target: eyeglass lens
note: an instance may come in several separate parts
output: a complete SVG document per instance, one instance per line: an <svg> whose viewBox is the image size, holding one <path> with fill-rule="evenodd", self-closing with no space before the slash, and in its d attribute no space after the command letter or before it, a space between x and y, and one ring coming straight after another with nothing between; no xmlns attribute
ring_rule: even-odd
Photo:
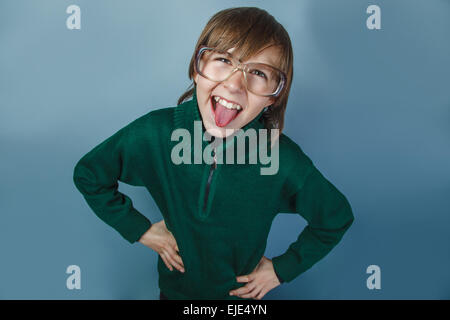
<svg viewBox="0 0 450 320"><path fill-rule="evenodd" d="M253 93L265 95L273 94L277 89L281 80L281 75L278 70L268 65L259 63L248 63L245 68L247 79L247 89ZM213 81L224 81L236 68L230 54L220 52L210 49L205 49L198 58L198 62L199 73Z"/></svg>

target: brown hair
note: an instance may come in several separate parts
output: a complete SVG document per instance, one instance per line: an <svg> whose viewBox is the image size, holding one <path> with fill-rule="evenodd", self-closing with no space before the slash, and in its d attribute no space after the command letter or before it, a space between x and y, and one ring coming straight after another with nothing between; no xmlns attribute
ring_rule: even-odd
<svg viewBox="0 0 450 320"><path fill-rule="evenodd" d="M233 54L237 54L243 62L260 51L270 46L277 46L280 50L280 60L277 67L285 73L287 77L285 87L272 105L263 113L264 125L266 129L279 129L279 135L282 131L284 126L284 116L293 75L293 52L291 42L288 34L282 25L275 20L275 18L266 11L255 7L238 7L223 10L212 16L203 30L197 42L194 53L190 62L188 74L189 79L193 79L194 75L194 66L197 52L200 47L204 45L226 51L231 48L235 48ZM193 81L187 91L181 95L178 101L178 105L182 103L193 95L195 89Z"/></svg>

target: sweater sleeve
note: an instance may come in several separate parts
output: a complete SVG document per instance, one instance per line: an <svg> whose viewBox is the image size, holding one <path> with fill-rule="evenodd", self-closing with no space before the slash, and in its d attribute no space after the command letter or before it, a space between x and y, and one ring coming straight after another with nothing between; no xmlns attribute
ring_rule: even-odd
<svg viewBox="0 0 450 320"><path fill-rule="evenodd" d="M281 202L279 212L294 213L300 214L308 223L308 224L299 235L296 241L291 244L284 254L274 257L272 261L276 274L288 283L307 270L329 253L337 244L341 239L353 222L354 218L350 204L344 195L320 173L315 166L311 164L305 179L296 179L301 175L293 173L288 184L295 185L295 183L300 184L295 192L284 197Z"/></svg>
<svg viewBox="0 0 450 320"><path fill-rule="evenodd" d="M117 132L95 147L81 158L76 165L74 169L73 178L74 184L81 193L89 206L100 219L120 233L128 242L133 243L139 240L142 235L149 229L151 225L150 221L133 206L132 201L128 196L118 191L118 180L134 186L142 186L143 184L136 170L133 160L137 155L133 155L133 142L132 138L134 135L130 134L130 124Z"/></svg>

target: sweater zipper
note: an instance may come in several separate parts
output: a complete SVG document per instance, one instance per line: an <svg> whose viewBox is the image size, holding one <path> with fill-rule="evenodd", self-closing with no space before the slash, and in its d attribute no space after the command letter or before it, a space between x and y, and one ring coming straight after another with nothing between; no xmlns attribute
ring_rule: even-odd
<svg viewBox="0 0 450 320"><path fill-rule="evenodd" d="M204 204L203 208L205 212L208 200L210 186L212 179L212 177L214 172L217 167L216 150L216 148L214 148L213 151L213 159L214 161L210 168L209 176L207 181L205 197L204 198Z"/></svg>

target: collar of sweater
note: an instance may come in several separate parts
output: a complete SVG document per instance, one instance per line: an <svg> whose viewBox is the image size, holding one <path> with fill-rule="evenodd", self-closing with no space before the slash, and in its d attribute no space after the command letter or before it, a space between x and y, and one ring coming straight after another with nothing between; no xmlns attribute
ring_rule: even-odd
<svg viewBox="0 0 450 320"><path fill-rule="evenodd" d="M202 154L205 147L212 141L203 140L203 136L206 131L204 126L202 120L198 105L196 91L196 87L195 85L192 99L181 104L175 108L174 119L175 128L184 128L188 130L193 138L195 134L195 121L199 121L201 123L202 147ZM254 119L235 133L233 135L222 140L223 143L216 149L217 154L223 153L230 148L234 148L234 163L237 163L237 145L236 141L250 129L255 130L256 136L256 143L250 146L249 139L245 139L245 163L248 163L250 157L253 153L258 152L260 141L259 129L264 129L264 127L262 115L264 110L262 110ZM195 154L194 151L195 144L193 141L195 138L191 140L191 154ZM270 136L267 136L267 140L270 141ZM197 134L200 132L197 128Z"/></svg>

